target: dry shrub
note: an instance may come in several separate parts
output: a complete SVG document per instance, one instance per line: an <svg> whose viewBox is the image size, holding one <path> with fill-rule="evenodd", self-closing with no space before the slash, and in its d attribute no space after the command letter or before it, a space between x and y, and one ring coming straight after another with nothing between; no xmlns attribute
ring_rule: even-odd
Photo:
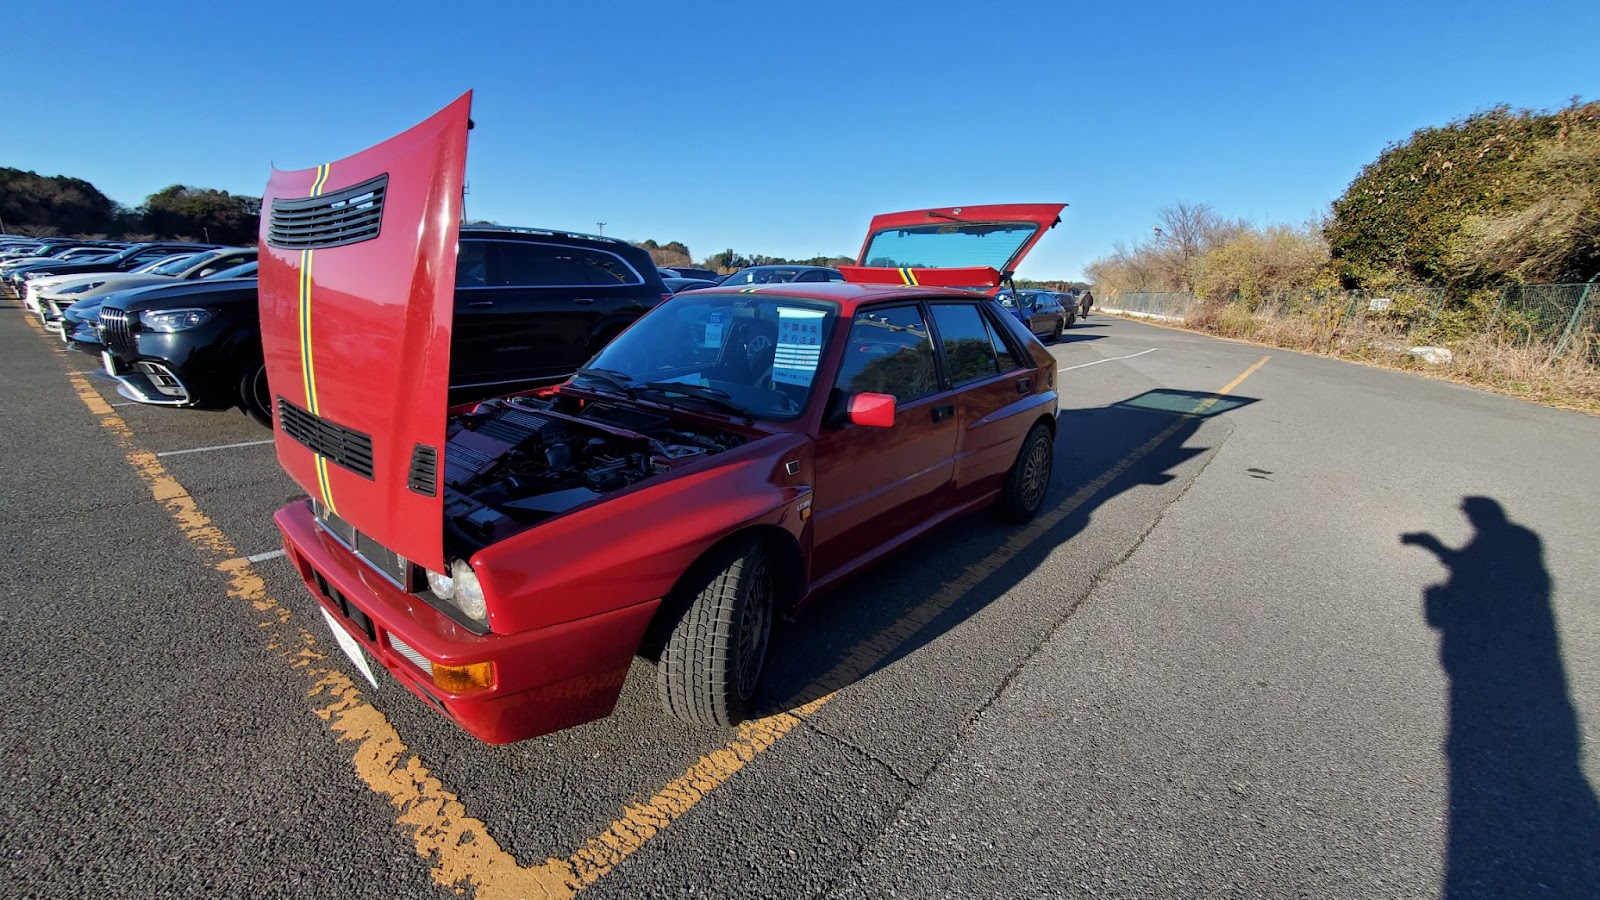
<svg viewBox="0 0 1600 900"><path fill-rule="evenodd" d="M1600 370L1594 363L1600 359L1600 334L1575 335L1561 358L1551 359L1551 347L1541 342L1524 342L1501 336L1476 336L1460 342L1448 372L1458 379L1538 402L1600 413Z"/></svg>
<svg viewBox="0 0 1600 900"><path fill-rule="evenodd" d="M1539 403L1600 413L1600 335L1589 332L1577 333L1559 359L1552 358L1553 344L1543 341L1529 341L1506 334L1473 336L1450 342L1454 359L1448 364L1430 364L1407 352L1411 345L1405 329L1382 317L1345 319L1341 305L1328 303L1289 311L1282 302L1267 301L1250 310L1240 303L1203 302L1184 324L1191 329L1230 338L1373 363L1459 381Z"/></svg>

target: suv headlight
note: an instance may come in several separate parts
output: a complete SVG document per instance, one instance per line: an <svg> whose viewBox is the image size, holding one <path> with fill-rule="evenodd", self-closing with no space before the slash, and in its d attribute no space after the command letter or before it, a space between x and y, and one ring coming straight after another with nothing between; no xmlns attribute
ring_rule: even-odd
<svg viewBox="0 0 1600 900"><path fill-rule="evenodd" d="M478 577L467 562L460 560L450 562L450 573L444 574L426 570L429 589L437 598L450 604L472 619L481 623L487 623L486 601Z"/></svg>
<svg viewBox="0 0 1600 900"><path fill-rule="evenodd" d="M215 310L200 308L161 310L141 312L139 316L141 324L146 330L166 333L177 332L198 327L211 319L215 314Z"/></svg>

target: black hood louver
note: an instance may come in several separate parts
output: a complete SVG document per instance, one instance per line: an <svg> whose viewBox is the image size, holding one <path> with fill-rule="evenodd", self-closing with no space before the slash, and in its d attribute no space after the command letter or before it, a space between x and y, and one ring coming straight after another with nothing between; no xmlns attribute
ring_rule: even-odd
<svg viewBox="0 0 1600 900"><path fill-rule="evenodd" d="M385 174L350 187L309 198L276 198L272 200L267 243L271 246L294 250L317 249L347 245L373 239L379 236L388 178Z"/></svg>
<svg viewBox="0 0 1600 900"><path fill-rule="evenodd" d="M422 444L415 444L412 454L407 479L407 488L413 492L428 497L437 496L437 479L438 467L437 448Z"/></svg>

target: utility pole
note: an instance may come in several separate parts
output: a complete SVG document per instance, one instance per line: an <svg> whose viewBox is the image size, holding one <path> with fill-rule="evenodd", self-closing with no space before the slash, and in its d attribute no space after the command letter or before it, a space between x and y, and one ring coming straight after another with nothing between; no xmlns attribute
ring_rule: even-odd
<svg viewBox="0 0 1600 900"><path fill-rule="evenodd" d="M597 222L598 234L603 237L604 232L605 222Z"/></svg>

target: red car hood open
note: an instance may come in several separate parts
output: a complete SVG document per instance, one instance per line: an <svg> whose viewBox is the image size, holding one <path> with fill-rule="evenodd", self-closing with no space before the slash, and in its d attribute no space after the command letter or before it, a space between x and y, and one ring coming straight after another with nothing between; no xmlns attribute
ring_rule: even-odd
<svg viewBox="0 0 1600 900"><path fill-rule="evenodd" d="M1048 229L1059 223L1064 203L1010 204L925 209L875 215L855 265L839 269L848 281L863 283L916 284L947 287L994 287L1004 275L1012 272Z"/></svg>
<svg viewBox="0 0 1600 900"><path fill-rule="evenodd" d="M368 540L435 571L445 571L440 460L444 449L455 271L471 97L470 92L416 127L355 155L308 170L274 171L265 191L259 245L259 292L263 350L274 402L276 450L282 466L311 496Z"/></svg>

